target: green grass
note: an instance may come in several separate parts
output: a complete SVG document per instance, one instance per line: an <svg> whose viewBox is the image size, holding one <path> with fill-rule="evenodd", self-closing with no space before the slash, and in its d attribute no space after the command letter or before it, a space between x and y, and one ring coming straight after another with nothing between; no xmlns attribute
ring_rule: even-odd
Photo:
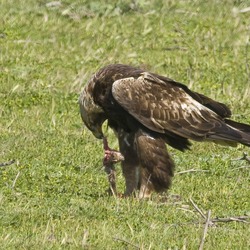
<svg viewBox="0 0 250 250"><path fill-rule="evenodd" d="M240 13L242 9L249 7L249 1L214 0L208 1L139 1L88 1L61 1L61 5L51 6L46 4L50 1L19 0L1 0L0 13L0 163L14 158L17 163L0 169L0 249L137 249L198 249L204 228L204 221L191 204L190 197L204 212L211 210L213 218L246 215L250 214L249 168L240 168L250 163L232 160L242 156L243 152L250 152L247 147L228 148L206 143L194 143L192 151L184 153L169 149L176 163L176 172L192 169L210 170L207 172L198 172L175 175L172 187L167 194L160 195L154 194L151 200L117 199L106 195L107 181L101 165L102 155L101 142L95 139L87 129L82 127L77 101L79 93L93 72L106 64L119 62L143 67L183 82L193 89L228 104L234 112L233 118L250 124L250 57L249 30L250 12ZM208 229L204 249L249 249L249 224L239 222L218 223ZM118 166L118 188L122 192L124 185L121 171ZM107 131L113 147L117 148L117 143L111 131ZM173 198L176 194L180 197L177 201Z"/></svg>

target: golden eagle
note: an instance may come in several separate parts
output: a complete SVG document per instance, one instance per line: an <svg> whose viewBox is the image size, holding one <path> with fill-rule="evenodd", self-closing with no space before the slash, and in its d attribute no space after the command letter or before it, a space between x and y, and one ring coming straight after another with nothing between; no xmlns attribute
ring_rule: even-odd
<svg viewBox="0 0 250 250"><path fill-rule="evenodd" d="M85 86L79 98L80 109L82 120L97 139L104 139L106 154L107 159L109 149L102 131L102 123L108 119L108 124L114 131L118 139L120 151L124 157L122 164L122 169L126 185L125 196L129 196L139 189L139 197L149 197L152 191L160 192L169 188L173 176L174 164L166 148L166 144L181 151L187 150L191 146L189 139L197 141L210 141L226 145L233 146L240 143L250 147L250 126L227 119L232 115L230 109L224 104L213 100L201 94L192 91L185 85L163 76L145 71L139 68L121 64L113 64L102 68L93 76Z"/></svg>

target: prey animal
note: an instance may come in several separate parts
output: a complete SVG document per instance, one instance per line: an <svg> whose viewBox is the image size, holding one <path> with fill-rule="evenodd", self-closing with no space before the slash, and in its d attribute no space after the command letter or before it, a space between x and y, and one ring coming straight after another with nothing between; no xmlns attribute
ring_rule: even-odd
<svg viewBox="0 0 250 250"><path fill-rule="evenodd" d="M139 68L121 64L112 64L102 68L94 74L84 88L79 99L81 117L84 123L97 139L103 139L105 152L104 165L113 164L112 156L114 151L110 149L102 130L102 125L106 119L109 127L113 129L118 139L121 164L126 186L124 195L129 196L139 190L138 194L139 198L149 197L153 191L160 192L167 190L170 186L174 171L174 164L167 150L166 144L183 152L191 146L190 140L199 141L208 141L230 146L234 146L238 143L250 146L250 125L237 122L230 119L231 113L230 109L224 104L191 90L185 85L164 76L145 71ZM114 169L108 167L108 171Z"/></svg>

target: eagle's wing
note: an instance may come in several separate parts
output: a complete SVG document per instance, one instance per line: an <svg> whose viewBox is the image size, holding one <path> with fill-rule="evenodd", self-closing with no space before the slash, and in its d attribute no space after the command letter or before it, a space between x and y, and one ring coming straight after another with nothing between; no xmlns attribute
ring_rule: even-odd
<svg viewBox="0 0 250 250"><path fill-rule="evenodd" d="M183 137L195 140L211 139L212 140L229 140L239 136L234 130L227 126L221 117L213 111L200 103L193 98L184 90L176 85L166 82L164 82L150 73L145 72L138 78L126 78L115 81L112 87L112 93L115 100L138 121L151 130L161 133L165 133L167 130L173 132Z"/></svg>

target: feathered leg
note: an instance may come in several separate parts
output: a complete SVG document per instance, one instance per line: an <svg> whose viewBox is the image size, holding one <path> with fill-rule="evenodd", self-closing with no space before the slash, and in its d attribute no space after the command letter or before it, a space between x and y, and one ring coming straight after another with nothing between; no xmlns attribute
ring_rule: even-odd
<svg viewBox="0 0 250 250"><path fill-rule="evenodd" d="M134 144L134 133L126 133L122 130L117 132L118 135L120 151L124 157L124 161L121 162L123 174L125 179L125 183L126 187L124 195L129 196L133 194L138 188L140 177L140 170L138 158L137 153L137 151Z"/></svg>
<svg viewBox="0 0 250 250"><path fill-rule="evenodd" d="M151 175L149 171L144 167L141 167L140 170L140 179L139 194L138 196L140 199L145 198L150 198L151 194L154 189L153 183L151 181Z"/></svg>
<svg viewBox="0 0 250 250"><path fill-rule="evenodd" d="M165 143L161 138L156 139L147 134L142 131L138 131L136 135L136 142L139 160L141 165L141 187L139 196L145 197L149 195L154 190L157 192L161 192L167 190L171 184L171 180L173 176L174 168L174 164L170 156L167 151Z"/></svg>

